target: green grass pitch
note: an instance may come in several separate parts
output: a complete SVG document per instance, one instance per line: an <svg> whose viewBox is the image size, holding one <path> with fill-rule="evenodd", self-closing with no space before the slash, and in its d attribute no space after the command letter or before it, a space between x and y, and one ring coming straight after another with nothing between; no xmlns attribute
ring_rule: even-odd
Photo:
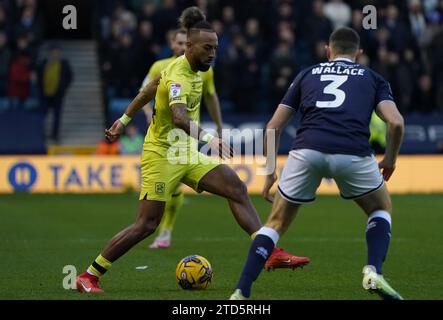
<svg viewBox="0 0 443 320"><path fill-rule="evenodd" d="M212 299L226 299L230 294L240 274L250 243L248 236L237 226L224 199L212 196L188 196L176 225L171 249L165 250L148 250L147 245L153 240L152 236L139 244L114 264L102 281L103 295L89 296L62 288L64 275L62 271L65 265L74 265L80 274L115 233L133 222L137 205L137 194L114 195L34 195L20 194L0 196L0 299ZM309 256L312 262L303 269L263 272L251 292L254 299L378 299L375 295L368 294L361 287L361 272L366 260L365 229L366 219L354 203L335 196L320 196L314 204L303 207L287 234L280 241L280 246L295 254ZM443 263L443 195L404 195L393 197L394 208L392 238L389 254L384 267L385 278L407 299L443 299L443 278L440 273ZM181 258L191 254L201 254L213 264L214 280L207 291L183 291L175 282L175 268ZM252 198L264 221L271 206L259 197ZM143 265L148 267L144 270L136 270Z"/></svg>

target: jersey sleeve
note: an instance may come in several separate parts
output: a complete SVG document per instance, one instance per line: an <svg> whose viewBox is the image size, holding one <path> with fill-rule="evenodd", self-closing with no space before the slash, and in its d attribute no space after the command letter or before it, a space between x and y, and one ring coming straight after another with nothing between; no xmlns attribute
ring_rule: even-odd
<svg viewBox="0 0 443 320"><path fill-rule="evenodd" d="M376 79L377 83L376 95L375 100L375 106L376 106L381 102L386 100L390 101L394 101L394 100L391 88L389 82L387 81L382 77L378 75L377 75Z"/></svg>
<svg viewBox="0 0 443 320"><path fill-rule="evenodd" d="M183 104L187 105L188 101L191 91L191 86L189 82L185 77L181 76L171 76L166 83L168 91L169 102L169 106L176 104Z"/></svg>
<svg viewBox="0 0 443 320"><path fill-rule="evenodd" d="M301 93L301 87L300 89L302 79L304 74L304 72L300 72L296 77L289 87L285 95L281 101L280 104L281 104L294 109L298 109L299 105L300 105Z"/></svg>
<svg viewBox="0 0 443 320"><path fill-rule="evenodd" d="M203 96L210 96L214 95L215 91L214 76L213 68L211 66L208 71L204 72L202 76L203 76Z"/></svg>

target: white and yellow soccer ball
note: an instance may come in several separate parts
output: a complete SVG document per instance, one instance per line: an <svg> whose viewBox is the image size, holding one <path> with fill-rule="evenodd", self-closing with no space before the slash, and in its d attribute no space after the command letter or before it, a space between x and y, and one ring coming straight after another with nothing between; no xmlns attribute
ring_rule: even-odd
<svg viewBox="0 0 443 320"><path fill-rule="evenodd" d="M182 259L177 266L176 271L176 279L180 287L186 290L203 289L207 289L211 282L212 281L213 273L211 265L207 259L201 256L197 255L191 255Z"/></svg>

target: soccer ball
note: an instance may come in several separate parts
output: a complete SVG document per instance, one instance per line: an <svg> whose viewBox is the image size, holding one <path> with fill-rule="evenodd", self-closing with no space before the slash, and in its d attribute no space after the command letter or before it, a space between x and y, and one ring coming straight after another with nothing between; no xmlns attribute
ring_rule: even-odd
<svg viewBox="0 0 443 320"><path fill-rule="evenodd" d="M186 290L197 289L206 289L211 282L213 274L211 265L207 259L201 256L197 255L192 255L186 257L181 260L177 266L176 271L176 279L181 288Z"/></svg>

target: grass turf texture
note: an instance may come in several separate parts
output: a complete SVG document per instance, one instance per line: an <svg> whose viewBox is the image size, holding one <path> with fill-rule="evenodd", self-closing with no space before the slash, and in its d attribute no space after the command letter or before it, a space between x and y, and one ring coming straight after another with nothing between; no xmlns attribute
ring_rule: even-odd
<svg viewBox="0 0 443 320"><path fill-rule="evenodd" d="M211 196L189 196L177 221L171 249L165 250L148 250L147 245L153 240L152 236L140 243L114 264L102 281L104 295L90 296L63 289L62 282L65 275L61 272L65 265L75 265L80 274L88 266L115 233L133 222L137 205L137 194L107 195L38 195L16 194L0 196L0 298L1 299L226 299L230 295L242 269L250 242L248 236L237 226L224 199ZM303 269L263 272L253 288L253 299L378 299L361 288L361 271L366 261L365 229L366 219L354 203L334 196L320 196L313 205L304 206L288 232L278 244L291 253L311 257L311 263ZM391 246L384 268L385 277L407 299L443 299L443 279L441 275L443 244L441 234L443 222L443 195L406 195L393 197L394 212ZM181 258L191 254L200 254L211 262L214 273L213 282L206 291L184 291L175 282L175 268ZM270 205L257 196L252 198L264 221L270 209ZM140 265L148 265L146 270L135 270Z"/></svg>

